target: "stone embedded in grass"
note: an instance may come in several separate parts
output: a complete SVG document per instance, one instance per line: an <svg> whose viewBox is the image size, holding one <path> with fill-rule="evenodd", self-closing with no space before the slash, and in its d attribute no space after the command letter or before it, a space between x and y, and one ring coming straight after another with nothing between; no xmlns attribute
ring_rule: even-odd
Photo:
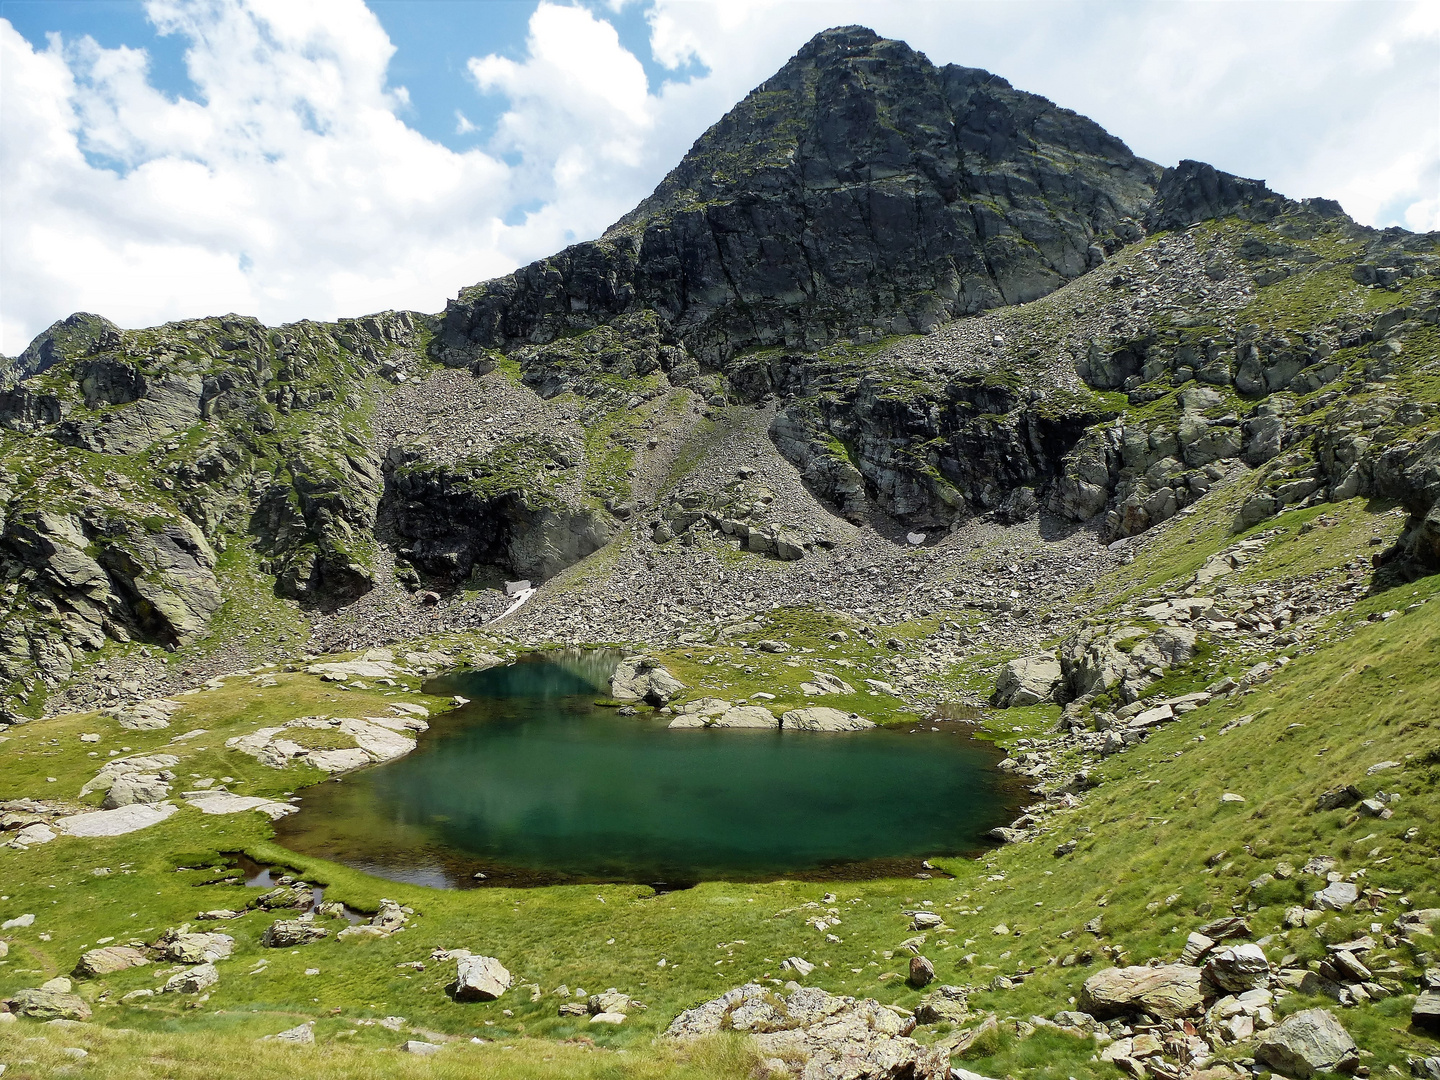
<svg viewBox="0 0 1440 1080"><path fill-rule="evenodd" d="M74 837L105 837L122 835L141 830L165 820L177 811L178 807L168 803L144 804L137 803L115 809L98 811L59 818L55 824L62 834Z"/></svg>
<svg viewBox="0 0 1440 1080"><path fill-rule="evenodd" d="M273 1041L284 1042L296 1045L313 1045L315 1041L313 1029L315 1021L310 1021L284 1031L263 1037L261 1041Z"/></svg>
<svg viewBox="0 0 1440 1080"><path fill-rule="evenodd" d="M930 930L943 925L943 918L937 913L926 911L917 911L912 913L911 922L911 929L918 931Z"/></svg>
<svg viewBox="0 0 1440 1080"><path fill-rule="evenodd" d="M203 992L218 983L218 972L213 963L206 962L174 975L168 979L162 988L163 992L172 993L197 994Z"/></svg>
<svg viewBox="0 0 1440 1080"><path fill-rule="evenodd" d="M417 1055L429 1055L437 1053L444 1047L440 1045L418 1040L407 1040L401 1048L404 1052Z"/></svg>
<svg viewBox="0 0 1440 1080"><path fill-rule="evenodd" d="M265 947L276 948L302 946L321 940L329 936L330 930L300 919L293 920L278 920L265 930L261 943Z"/></svg>
<svg viewBox="0 0 1440 1080"><path fill-rule="evenodd" d="M222 791L187 792L183 794L188 805L208 815L224 815L254 810L266 814L272 821L298 811L297 807L280 801L251 796L241 796Z"/></svg>
<svg viewBox="0 0 1440 1080"><path fill-rule="evenodd" d="M16 832L10 842L10 846L23 848L48 843L57 838L58 834L48 825L42 822L35 822L25 826Z"/></svg>
<svg viewBox="0 0 1440 1080"><path fill-rule="evenodd" d="M1246 801L1243 796L1233 793L1225 792L1220 798L1220 802L1230 804L1242 804Z"/></svg>
<svg viewBox="0 0 1440 1080"><path fill-rule="evenodd" d="M11 1012L41 1020L61 1019L85 1021L91 1018L91 1008L80 996L71 992L71 985L68 979L54 979L37 989L24 989L17 992L6 1002Z"/></svg>
<svg viewBox="0 0 1440 1080"><path fill-rule="evenodd" d="M1325 888L1314 893L1315 906L1320 910L1340 911L1353 905L1359 898L1358 886L1350 882L1338 881L1329 883Z"/></svg>
<svg viewBox="0 0 1440 1080"><path fill-rule="evenodd" d="M76 978L95 978L131 968L147 965L152 961L141 949L125 946L110 946L85 952L80 958L73 972Z"/></svg>
<svg viewBox="0 0 1440 1080"><path fill-rule="evenodd" d="M187 923L180 927L168 929L153 945L167 958L180 963L199 964L228 958L232 955L235 943L233 937L225 934L211 932L191 933Z"/></svg>
<svg viewBox="0 0 1440 1080"><path fill-rule="evenodd" d="M452 994L457 1001L485 1001L499 999L513 983L513 977L497 958L485 956L467 956L459 957L457 964L457 979L449 986Z"/></svg>
<svg viewBox="0 0 1440 1080"><path fill-rule="evenodd" d="M7 930L19 928L25 928L34 924L36 916L32 913L26 913L0 923L0 930Z"/></svg>
<svg viewBox="0 0 1440 1080"><path fill-rule="evenodd" d="M255 902L258 907L269 910L274 909L292 908L309 909L314 905L314 892L310 887L302 883L297 885L282 885L268 891L257 898Z"/></svg>

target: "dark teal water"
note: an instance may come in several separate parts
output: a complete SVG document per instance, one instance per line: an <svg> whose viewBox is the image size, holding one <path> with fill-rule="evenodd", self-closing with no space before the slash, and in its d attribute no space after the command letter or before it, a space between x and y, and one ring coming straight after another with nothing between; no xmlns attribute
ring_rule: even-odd
<svg viewBox="0 0 1440 1080"><path fill-rule="evenodd" d="M278 824L282 844L391 878L443 886L468 886L478 870L486 884L537 884L570 881L618 881L683 884L715 879L750 880L780 876L860 876L914 872L924 857L974 851L987 830L1013 817L1014 789L994 767L998 754L954 728L831 734L776 731L667 730L665 717L625 717L595 705L614 659L590 658L531 661L435 681L428 691L469 697L472 703L437 720L410 756L305 790L301 810Z"/></svg>

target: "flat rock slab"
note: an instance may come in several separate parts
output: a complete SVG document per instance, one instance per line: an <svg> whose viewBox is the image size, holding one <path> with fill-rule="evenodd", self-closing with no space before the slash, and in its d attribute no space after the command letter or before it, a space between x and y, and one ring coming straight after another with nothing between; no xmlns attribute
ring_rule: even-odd
<svg viewBox="0 0 1440 1080"><path fill-rule="evenodd" d="M43 988L27 989L18 991L9 1001L11 1012L43 1020L55 1019L88 1020L91 1016L91 1009L80 996L66 990Z"/></svg>
<svg viewBox="0 0 1440 1080"><path fill-rule="evenodd" d="M1174 964L1152 967L1141 966L1106 969L1087 979L1083 985L1080 1006L1082 1010L1098 1018L1106 1018L1134 1011L1143 1011L1167 1019L1177 1019L1184 1016L1198 1014L1203 1004L1200 969L1187 965Z"/></svg>
<svg viewBox="0 0 1440 1080"><path fill-rule="evenodd" d="M77 978L93 978L140 966L148 965L150 961L149 957L139 949L126 946L111 946L88 951L82 955L73 972Z"/></svg>
<svg viewBox="0 0 1440 1080"><path fill-rule="evenodd" d="M818 732L842 732L863 730L875 727L873 722L855 713L848 713L828 707L810 707L786 712L782 715L781 724L786 730Z"/></svg>
<svg viewBox="0 0 1440 1080"><path fill-rule="evenodd" d="M178 807L170 803L134 804L117 808L63 817L57 820L56 827L62 834L74 837L107 837L128 834L162 822L177 812Z"/></svg>
<svg viewBox="0 0 1440 1080"><path fill-rule="evenodd" d="M223 815L255 810L266 814L272 821L297 811L297 807L280 801L251 796L241 796L225 792L186 794L186 803L206 814Z"/></svg>

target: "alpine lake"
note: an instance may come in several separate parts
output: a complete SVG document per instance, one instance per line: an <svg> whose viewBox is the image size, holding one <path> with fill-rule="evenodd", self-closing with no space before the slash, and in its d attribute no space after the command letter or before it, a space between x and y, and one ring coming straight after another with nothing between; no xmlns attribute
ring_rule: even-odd
<svg viewBox="0 0 1440 1080"><path fill-rule="evenodd" d="M984 834L1013 817L1023 792L1014 779L994 768L1003 754L952 722L839 733L730 729L668 729L670 717L644 708L630 716L599 705L617 658L612 652L527 657L506 666L447 675L425 685L428 693L463 696L469 703L434 719L409 756L306 788L299 812L276 823L280 844L385 878L443 888L628 881L675 889L706 880L841 880L924 874L928 857L963 855L990 846Z"/></svg>

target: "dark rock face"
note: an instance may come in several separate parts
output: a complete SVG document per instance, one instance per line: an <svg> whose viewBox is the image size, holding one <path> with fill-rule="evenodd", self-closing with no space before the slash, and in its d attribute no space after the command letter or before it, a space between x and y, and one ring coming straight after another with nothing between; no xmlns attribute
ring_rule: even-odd
<svg viewBox="0 0 1440 1080"><path fill-rule="evenodd" d="M872 326L891 333L925 330L950 317L1037 298L1084 272L1121 241L1115 231L1134 239L1161 173L1092 122L977 69L936 66L904 44L853 26L822 33L705 134L651 196L597 241L580 244L505 277L467 289L448 306L434 352L454 367L470 363L480 351L549 341L648 306L694 356L713 366L754 345L815 346Z"/></svg>
<svg viewBox="0 0 1440 1080"><path fill-rule="evenodd" d="M1152 231L1183 229L1198 222L1230 217L1257 222L1272 221L1295 204L1268 189L1263 181L1238 177L1219 171L1209 164L1183 159L1175 169L1165 169L1154 201L1145 216L1145 226ZM1307 199L1301 206L1323 217L1343 217L1340 203L1325 199Z"/></svg>
<svg viewBox="0 0 1440 1080"><path fill-rule="evenodd" d="M1033 491L1058 477L1064 459L1089 427L1106 418L1104 413L1081 410L1048 412L1030 407L1008 386L980 379L956 379L935 387L897 385L898 380L866 373L854 381L821 375L811 382L802 358L782 357L771 365L772 377L785 389L808 386L809 396L779 412L769 431L777 448L797 467L811 490L847 516L857 518L868 500L903 523L924 528L941 526L969 514L1000 510L1015 492L1029 490L1030 500L1014 499L1010 514L1028 518L1038 507Z"/></svg>
<svg viewBox="0 0 1440 1080"><path fill-rule="evenodd" d="M618 533L620 525L611 515L545 497L542 486L465 467L445 468L419 461L390 469L390 511L398 534L410 543L398 553L427 576L452 584L465 580L476 566L492 565L516 576L545 580L604 546Z"/></svg>
<svg viewBox="0 0 1440 1080"><path fill-rule="evenodd" d="M121 330L102 316L82 312L78 312L56 322L30 344L14 362L12 371L21 378L45 372L58 363L76 360L116 348L121 343Z"/></svg>

